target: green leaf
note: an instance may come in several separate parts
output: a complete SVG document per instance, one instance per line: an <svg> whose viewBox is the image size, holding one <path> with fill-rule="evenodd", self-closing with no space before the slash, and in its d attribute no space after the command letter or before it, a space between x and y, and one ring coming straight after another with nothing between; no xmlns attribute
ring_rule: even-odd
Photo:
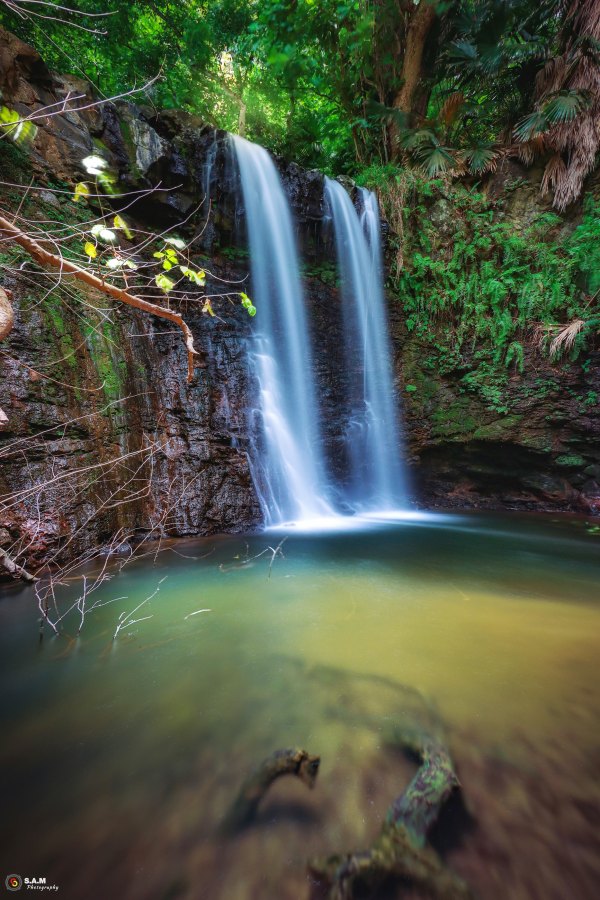
<svg viewBox="0 0 600 900"><path fill-rule="evenodd" d="M407 150L417 150L424 145L435 146L439 146L439 140L433 131L427 128L413 129L404 131L401 137L401 143Z"/></svg>
<svg viewBox="0 0 600 900"><path fill-rule="evenodd" d="M115 193L118 179L114 173L106 171L97 173L97 181L107 194Z"/></svg>
<svg viewBox="0 0 600 900"><path fill-rule="evenodd" d="M185 266L179 266L180 270L184 276L188 278L191 282L201 287L205 285L205 274L204 270L195 271Z"/></svg>
<svg viewBox="0 0 600 900"><path fill-rule="evenodd" d="M158 287L164 292L168 294L175 286L175 282L170 279L164 274L160 274L156 276L155 281Z"/></svg>
<svg viewBox="0 0 600 900"><path fill-rule="evenodd" d="M0 109L0 124L5 127L11 125L14 127L15 125L21 118L18 112L9 108L3 105Z"/></svg>
<svg viewBox="0 0 600 900"><path fill-rule="evenodd" d="M412 393L417 391L417 387L415 385L411 384L407 384L406 386L405 384L405 390Z"/></svg>
<svg viewBox="0 0 600 900"><path fill-rule="evenodd" d="M0 137L3 131L8 134L11 140L18 145L23 145L31 143L35 138L37 131L37 126L30 121L22 121L20 113L5 106L0 106Z"/></svg>
<svg viewBox="0 0 600 900"><path fill-rule="evenodd" d="M471 43L465 40L459 40L450 44L448 52L449 56L456 65L473 65L478 59L478 52L476 47Z"/></svg>
<svg viewBox="0 0 600 900"><path fill-rule="evenodd" d="M496 161L499 155L492 145L484 144L469 150L465 155L465 162L467 163L469 170L472 174L482 174L488 171L494 170L496 166Z"/></svg>

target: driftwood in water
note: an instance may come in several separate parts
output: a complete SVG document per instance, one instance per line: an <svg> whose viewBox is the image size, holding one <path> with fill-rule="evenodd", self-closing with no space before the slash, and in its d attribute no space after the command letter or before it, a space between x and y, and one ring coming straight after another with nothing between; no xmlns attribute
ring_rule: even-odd
<svg viewBox="0 0 600 900"><path fill-rule="evenodd" d="M397 741L405 750L417 756L420 762L420 768L404 792L397 798L389 809L380 834L371 848L366 851L334 856L310 863L309 868L317 883L319 897L326 897L330 900L351 900L357 893L363 897L365 892L373 892L390 879L398 879L409 882L434 900L471 900L473 895L467 885L447 868L433 848L425 846L428 833L446 801L459 784L447 749L440 743L426 736L411 733L398 735Z"/></svg>
<svg viewBox="0 0 600 900"><path fill-rule="evenodd" d="M277 750L265 759L243 784L236 799L223 824L224 833L232 833L246 826L253 818L264 795L275 780L285 775L294 775L312 789L315 783L320 763L320 756L311 756L306 750L292 748Z"/></svg>
<svg viewBox="0 0 600 900"><path fill-rule="evenodd" d="M4 548L11 540L9 532L4 528L0 528L0 566L14 577L20 578L25 581L31 583L37 581L36 577L15 562L9 554Z"/></svg>

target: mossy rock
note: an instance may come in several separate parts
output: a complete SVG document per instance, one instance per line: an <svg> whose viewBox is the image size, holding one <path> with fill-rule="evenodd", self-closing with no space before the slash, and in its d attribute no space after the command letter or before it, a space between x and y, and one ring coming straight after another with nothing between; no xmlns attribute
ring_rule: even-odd
<svg viewBox="0 0 600 900"><path fill-rule="evenodd" d="M473 439L480 440L499 441L513 436L512 432L519 424L524 416L518 414L514 414L496 420L488 424L477 427L473 434Z"/></svg>
<svg viewBox="0 0 600 900"><path fill-rule="evenodd" d="M579 468L586 465L586 460L581 456L574 454L567 454L556 457L555 464L559 466L573 468Z"/></svg>

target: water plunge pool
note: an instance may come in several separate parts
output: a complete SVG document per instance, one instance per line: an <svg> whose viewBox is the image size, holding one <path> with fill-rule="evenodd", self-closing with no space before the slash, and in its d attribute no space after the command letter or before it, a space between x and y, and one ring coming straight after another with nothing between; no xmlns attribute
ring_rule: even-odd
<svg viewBox="0 0 600 900"><path fill-rule="evenodd" d="M5 832L2 855L5 871L46 877L65 898L198 898L298 900L311 894L305 861L317 855L361 849L373 842L387 809L416 770L386 740L393 723L439 715L463 786L464 807L443 820L434 838L449 864L483 900L549 898L593 900L598 886L600 635L600 538L594 525L579 520L461 514L394 521L354 521L352 530L303 533L300 529L176 543L174 549L130 564L93 595L97 603L124 598L90 611L77 638L78 613L65 620L69 636L37 638L39 612L29 589L6 592L0 604L3 682L1 770L11 775L3 793ZM232 840L218 837L219 824L247 773L274 749L297 745L322 756L321 769L314 792L289 777L274 784L253 825ZM134 618L152 616L113 635L121 612L129 612L159 588ZM287 535L282 559L268 553L246 562ZM61 604L76 596L79 582L65 586Z"/></svg>

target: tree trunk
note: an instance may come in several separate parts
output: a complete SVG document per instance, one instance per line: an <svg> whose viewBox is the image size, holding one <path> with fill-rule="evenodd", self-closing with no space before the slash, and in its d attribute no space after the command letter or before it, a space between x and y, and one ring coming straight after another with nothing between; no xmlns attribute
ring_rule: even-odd
<svg viewBox="0 0 600 900"><path fill-rule="evenodd" d="M238 133L241 137L245 137L246 129L246 112L247 108L245 102L240 98L240 106L238 120Z"/></svg>
<svg viewBox="0 0 600 900"><path fill-rule="evenodd" d="M393 102L393 109L406 116L407 124L409 124L416 92L422 73L423 54L428 35L436 18L436 10L434 5L427 0L421 0L412 17L407 30L405 51L402 66L402 85ZM390 127L390 140L392 157L397 158L400 150L399 143L400 124L397 117L392 120Z"/></svg>

